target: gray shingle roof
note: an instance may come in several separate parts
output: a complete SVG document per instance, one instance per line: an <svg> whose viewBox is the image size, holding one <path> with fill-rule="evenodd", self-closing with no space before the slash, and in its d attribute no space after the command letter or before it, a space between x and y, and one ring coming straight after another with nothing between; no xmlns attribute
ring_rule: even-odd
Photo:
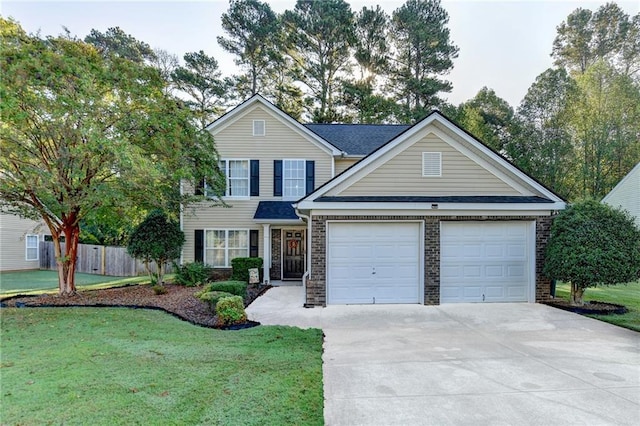
<svg viewBox="0 0 640 426"><path fill-rule="evenodd" d="M406 125L387 125L365 124L304 124L307 128L349 155L365 156L369 154L412 126Z"/></svg>
<svg viewBox="0 0 640 426"><path fill-rule="evenodd" d="M254 219L271 220L277 219L280 220L299 220L299 218L296 214L292 206L292 202L282 201L260 201L254 215Z"/></svg>

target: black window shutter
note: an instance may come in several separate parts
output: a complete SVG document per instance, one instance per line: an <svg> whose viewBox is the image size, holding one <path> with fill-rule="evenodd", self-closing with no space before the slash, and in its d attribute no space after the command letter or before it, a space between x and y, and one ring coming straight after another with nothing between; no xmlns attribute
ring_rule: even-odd
<svg viewBox="0 0 640 426"><path fill-rule="evenodd" d="M252 257L258 257L259 244L258 241L259 235L259 231L257 230L250 230L250 241L249 256Z"/></svg>
<svg viewBox="0 0 640 426"><path fill-rule="evenodd" d="M282 196L282 185L283 171L283 167L282 160L274 160L274 191L273 196Z"/></svg>
<svg viewBox="0 0 640 426"><path fill-rule="evenodd" d="M259 196L259 160L250 160L250 196Z"/></svg>
<svg viewBox="0 0 640 426"><path fill-rule="evenodd" d="M195 230L195 252L194 261L199 262L204 262L204 230Z"/></svg>
<svg viewBox="0 0 640 426"><path fill-rule="evenodd" d="M307 160L306 163L306 195L307 195L314 191L315 183L315 161L311 161Z"/></svg>
<svg viewBox="0 0 640 426"><path fill-rule="evenodd" d="M199 180L196 186L195 193L195 195L204 195L205 191L204 192L205 179L203 178Z"/></svg>

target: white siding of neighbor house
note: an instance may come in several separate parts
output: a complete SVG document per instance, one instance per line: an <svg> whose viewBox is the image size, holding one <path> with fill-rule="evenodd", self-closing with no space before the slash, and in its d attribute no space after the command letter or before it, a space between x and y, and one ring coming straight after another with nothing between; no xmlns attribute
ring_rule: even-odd
<svg viewBox="0 0 640 426"><path fill-rule="evenodd" d="M344 158L340 159L336 159L335 164L335 174L336 176L344 171L350 167L354 164L361 160L361 158Z"/></svg>
<svg viewBox="0 0 640 426"><path fill-rule="evenodd" d="M259 160L260 178L259 196L241 200L230 198L224 199L230 207L209 207L203 204L187 208L183 215L183 228L186 238L183 254L183 262L193 261L194 253L194 230L199 229L260 229L259 242L259 256L263 257L263 225L254 223L253 218L259 202L269 200L282 200L282 197L273 197L273 160L293 159L315 160L315 188L319 187L331 178L333 158L330 154L313 143L302 134L280 121L280 119L261 105L255 107L223 128L218 132L214 132L215 142L220 159L238 159ZM253 120L265 120L265 136L253 136Z"/></svg>
<svg viewBox="0 0 640 426"><path fill-rule="evenodd" d="M48 228L43 223L27 219L23 219L15 215L0 213L0 271L7 271L37 269L39 268L39 260L26 261L26 235L38 235L38 240L42 242L43 234L49 234Z"/></svg>
<svg viewBox="0 0 640 426"><path fill-rule="evenodd" d="M378 167L373 171L339 193L333 193L329 195L358 196L413 195L436 196L459 195L522 195L515 189L435 135L429 134ZM442 177L422 177L422 152L442 152Z"/></svg>
<svg viewBox="0 0 640 426"><path fill-rule="evenodd" d="M610 205L614 207L618 207L629 212L634 218L636 223L640 228L640 162L616 185L612 191L603 198L602 202Z"/></svg>

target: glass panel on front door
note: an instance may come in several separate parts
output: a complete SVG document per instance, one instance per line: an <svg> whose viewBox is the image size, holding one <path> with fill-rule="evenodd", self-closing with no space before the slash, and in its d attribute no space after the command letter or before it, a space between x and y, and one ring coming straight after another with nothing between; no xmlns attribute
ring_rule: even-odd
<svg viewBox="0 0 640 426"><path fill-rule="evenodd" d="M304 231L285 231L284 245L283 250L283 279L301 279L304 273Z"/></svg>

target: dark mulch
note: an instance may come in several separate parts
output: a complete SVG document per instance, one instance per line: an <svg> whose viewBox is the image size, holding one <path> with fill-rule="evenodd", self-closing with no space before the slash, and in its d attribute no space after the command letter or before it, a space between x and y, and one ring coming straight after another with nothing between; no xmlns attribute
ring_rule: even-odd
<svg viewBox="0 0 640 426"><path fill-rule="evenodd" d="M62 297L55 294L47 294L35 296L16 296L1 301L5 307L69 307L76 306L145 308L162 310L194 324L215 329L216 317L207 304L193 296L202 287L188 287L170 284L166 284L167 293L156 295L150 285L138 285L96 290L80 291L77 295L69 297ZM248 286L245 305L246 307L270 287L261 286ZM250 323L251 326L257 323Z"/></svg>
<svg viewBox="0 0 640 426"><path fill-rule="evenodd" d="M555 299L553 300L545 303L545 304L564 310L580 314L595 314L600 315L619 314L623 314L627 312L626 306L616 304L597 301L585 302L583 306L572 306L568 300L560 299Z"/></svg>

